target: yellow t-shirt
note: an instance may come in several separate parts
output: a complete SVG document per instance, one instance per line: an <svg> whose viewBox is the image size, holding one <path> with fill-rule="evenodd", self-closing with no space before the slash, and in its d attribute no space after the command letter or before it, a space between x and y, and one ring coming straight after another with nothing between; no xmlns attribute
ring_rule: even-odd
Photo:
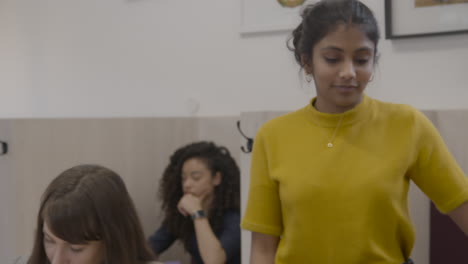
<svg viewBox="0 0 468 264"><path fill-rule="evenodd" d="M250 188L246 213L242 221L242 228L257 232L281 237L276 255L276 264L307 263L354 264L371 263L400 264L409 258L414 242L414 228L410 219L407 199L410 179L414 181L442 212L449 212L468 200L468 180L449 152L434 126L423 114L409 106L381 102L365 96L359 105L343 114L327 114L316 111L311 104L297 111L274 119L264 124L256 135L252 157ZM336 130L332 149L326 145Z"/></svg>

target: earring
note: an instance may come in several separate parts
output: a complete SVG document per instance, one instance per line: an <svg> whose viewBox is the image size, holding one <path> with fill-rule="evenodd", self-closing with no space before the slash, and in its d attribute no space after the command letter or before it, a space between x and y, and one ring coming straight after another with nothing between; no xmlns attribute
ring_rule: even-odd
<svg viewBox="0 0 468 264"><path fill-rule="evenodd" d="M305 78L305 79L309 84L311 82L313 78L311 74L306 73Z"/></svg>
<svg viewBox="0 0 468 264"><path fill-rule="evenodd" d="M373 73L368 81L369 83L373 81L374 77L374 75Z"/></svg>

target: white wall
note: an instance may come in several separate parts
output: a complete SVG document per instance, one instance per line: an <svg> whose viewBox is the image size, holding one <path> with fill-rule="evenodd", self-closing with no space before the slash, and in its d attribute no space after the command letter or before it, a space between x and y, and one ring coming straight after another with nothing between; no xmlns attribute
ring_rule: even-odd
<svg viewBox="0 0 468 264"><path fill-rule="evenodd" d="M17 13L21 11L16 0L0 0L0 117L12 117L33 115L33 111L31 111L31 103L30 99L32 94L29 89L33 86L28 83L30 79L28 75L28 56L26 49L27 37L22 27L26 26L25 21L21 21Z"/></svg>
<svg viewBox="0 0 468 264"><path fill-rule="evenodd" d="M302 87L293 56L285 47L287 32L260 34L243 36L239 34L241 0L176 1L172 0L0 0L0 75L1 98L0 117L45 117L170 116L184 116L192 114L190 107L191 102L198 102L200 107L196 114L201 116L224 115L237 115L242 111L295 109L304 105L313 94L313 88ZM378 73L367 93L384 100L409 103L419 108L466 108L468 73L468 34L458 35L390 41L384 39L380 45L382 56ZM383 1L366 0L380 21L383 35L384 17Z"/></svg>

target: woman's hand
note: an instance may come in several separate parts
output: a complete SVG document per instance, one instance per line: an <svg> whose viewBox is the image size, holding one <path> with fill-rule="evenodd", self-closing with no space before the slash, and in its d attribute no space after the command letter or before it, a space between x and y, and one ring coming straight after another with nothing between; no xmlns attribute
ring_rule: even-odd
<svg viewBox="0 0 468 264"><path fill-rule="evenodd" d="M199 210L202 210L202 203L201 199L191 194L185 194L180 200L177 207L180 213L185 216L190 216Z"/></svg>
<svg viewBox="0 0 468 264"><path fill-rule="evenodd" d="M448 213L448 214L452 219L465 234L467 237L468 235L468 202L466 202L454 210Z"/></svg>

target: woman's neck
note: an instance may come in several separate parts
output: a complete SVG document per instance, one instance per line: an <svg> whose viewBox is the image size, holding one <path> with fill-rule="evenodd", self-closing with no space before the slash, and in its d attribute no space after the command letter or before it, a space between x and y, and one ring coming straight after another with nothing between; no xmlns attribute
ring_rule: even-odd
<svg viewBox="0 0 468 264"><path fill-rule="evenodd" d="M314 108L318 111L323 113L334 114L338 114L343 113L352 109L362 101L362 95L361 97L356 103L344 106L329 104L327 104L323 98L316 97L318 98L312 104Z"/></svg>

